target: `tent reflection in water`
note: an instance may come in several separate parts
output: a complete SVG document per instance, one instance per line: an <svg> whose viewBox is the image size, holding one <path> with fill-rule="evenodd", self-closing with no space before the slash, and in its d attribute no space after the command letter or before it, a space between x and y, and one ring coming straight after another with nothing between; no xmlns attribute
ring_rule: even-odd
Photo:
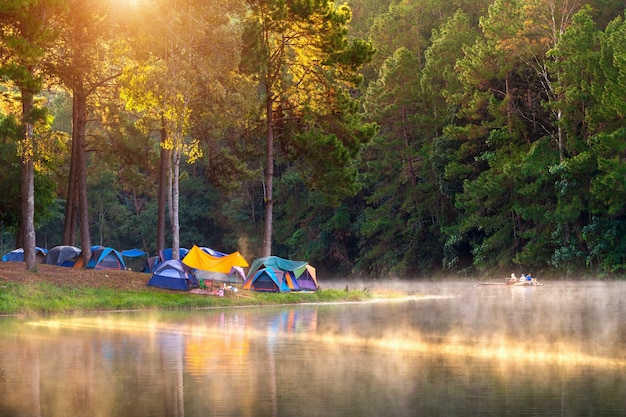
<svg viewBox="0 0 626 417"><path fill-rule="evenodd" d="M235 252L227 254L208 248L194 245L185 256L182 261L186 266L195 269L195 275L197 279L205 281L226 283L233 284L240 284L244 282L245 276L243 268L248 266L247 262L239 252Z"/></svg>
<svg viewBox="0 0 626 417"><path fill-rule="evenodd" d="M294 291L316 291L319 287L317 282L316 271L314 267L303 261L293 261L274 256L257 258L252 264L243 288L259 291L273 291L277 292Z"/></svg>
<svg viewBox="0 0 626 417"><path fill-rule="evenodd" d="M198 286L198 282L190 268L185 265L179 260L167 260L157 266L152 276L146 285L167 289L187 291Z"/></svg>

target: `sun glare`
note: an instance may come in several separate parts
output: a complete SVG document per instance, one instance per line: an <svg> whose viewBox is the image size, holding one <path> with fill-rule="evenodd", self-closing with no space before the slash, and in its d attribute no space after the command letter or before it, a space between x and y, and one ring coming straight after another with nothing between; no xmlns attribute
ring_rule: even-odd
<svg viewBox="0 0 626 417"><path fill-rule="evenodd" d="M493 340L485 343L453 337L444 338L435 342L423 340L419 335L407 335L376 338L306 331L301 333L287 333L273 334L277 337L294 338L334 346L348 346L411 354L430 354L453 358L460 357L495 360L503 364L543 363L576 366L591 366L605 368L626 368L626 357L606 357L584 352L579 348L565 343L549 344L523 343L518 340ZM200 325L194 323L181 326L155 321L141 322L127 321L120 317L113 318L73 318L61 320L45 320L30 322L31 325L53 328L75 328L117 331L129 331L135 334L169 333L192 337L195 343L204 338L219 340L221 336L247 345L250 339L258 338L267 339L269 330L244 327L227 328L220 325L211 327L204 322Z"/></svg>
<svg viewBox="0 0 626 417"><path fill-rule="evenodd" d="M112 4L119 8L123 8L126 9L131 8L135 8L139 7L142 0L111 0Z"/></svg>

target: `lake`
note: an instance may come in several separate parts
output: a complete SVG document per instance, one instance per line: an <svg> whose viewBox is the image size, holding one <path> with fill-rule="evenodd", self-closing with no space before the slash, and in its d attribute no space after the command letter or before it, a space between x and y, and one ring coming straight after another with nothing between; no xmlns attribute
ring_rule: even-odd
<svg viewBox="0 0 626 417"><path fill-rule="evenodd" d="M626 282L576 282L557 281L541 287L474 287L472 282L423 282L412 284L410 290L427 296L422 298L350 304L214 309L174 312L133 312L56 316L37 319L0 317L0 416L90 416L470 416L626 416Z"/></svg>

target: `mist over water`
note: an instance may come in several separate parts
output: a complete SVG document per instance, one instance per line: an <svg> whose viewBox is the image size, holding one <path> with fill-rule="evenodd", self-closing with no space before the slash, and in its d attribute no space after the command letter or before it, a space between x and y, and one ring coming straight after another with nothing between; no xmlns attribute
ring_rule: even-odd
<svg viewBox="0 0 626 417"><path fill-rule="evenodd" d="M475 287L469 281L444 282L398 283L411 294L424 294L425 298L354 304L225 309L185 312L133 313L56 317L33 321L13 318L0 319L0 416L67 415L181 416L186 415L290 416L295 415L343 416L486 415L624 415L626 408L626 284L617 282L546 282L545 287Z"/></svg>

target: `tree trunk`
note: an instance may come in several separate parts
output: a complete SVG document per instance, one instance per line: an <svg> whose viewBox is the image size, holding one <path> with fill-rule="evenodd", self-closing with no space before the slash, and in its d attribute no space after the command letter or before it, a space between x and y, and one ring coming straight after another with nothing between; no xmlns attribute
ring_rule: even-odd
<svg viewBox="0 0 626 417"><path fill-rule="evenodd" d="M74 127L78 125L78 121L77 112L78 108L77 101L77 95L73 94L72 119L72 141L70 167L67 196L63 238L62 245L75 245L75 231L77 208L77 165L79 158L79 139L77 139L77 134L78 130Z"/></svg>
<svg viewBox="0 0 626 417"><path fill-rule="evenodd" d="M171 215L172 238L172 259L179 260L180 238L179 213L179 175L180 167L181 151L178 147L173 150L173 168L172 189L171 209L172 217Z"/></svg>
<svg viewBox="0 0 626 417"><path fill-rule="evenodd" d="M403 146L404 146L403 150L400 154L401 160L406 156L406 161L408 172L408 178L410 179L412 187L416 187L417 183L415 171L413 166L413 162L412 157L413 153L409 150L410 144L410 133L408 127L408 118L405 106L402 106L401 110L402 120L403 141L404 140Z"/></svg>
<svg viewBox="0 0 626 417"><path fill-rule="evenodd" d="M167 138L167 133L165 128L163 127L160 132L160 141L161 145L160 154L160 168L159 175L158 196L157 219L157 253L166 248L165 247L166 212L168 175L170 156L170 151L163 146Z"/></svg>
<svg viewBox="0 0 626 417"><path fill-rule="evenodd" d="M22 235L24 255L24 259L27 271L36 271L36 240L34 224L34 140L32 123L27 121L33 105L33 93L22 91L22 110L24 129L24 138L21 173L21 187Z"/></svg>
<svg viewBox="0 0 626 417"><path fill-rule="evenodd" d="M75 136L78 142L77 181L77 186L79 206L80 229L82 256L85 266L91 256L91 241L88 208L86 169L86 143L85 139L86 121L86 96L80 92L73 92L77 98L75 101L77 121L76 125L73 127L77 132Z"/></svg>
<svg viewBox="0 0 626 417"><path fill-rule="evenodd" d="M266 102L267 136L266 163L265 186L265 220L264 229L263 252L263 257L271 256L272 246L273 211L273 183L274 167L273 144L274 139L273 124L273 102L271 97L271 93L268 88Z"/></svg>
<svg viewBox="0 0 626 417"><path fill-rule="evenodd" d="M512 76L508 72L505 77L505 93L507 121L508 132L512 134L513 128L513 110L512 101L513 101L510 89L510 77Z"/></svg>

